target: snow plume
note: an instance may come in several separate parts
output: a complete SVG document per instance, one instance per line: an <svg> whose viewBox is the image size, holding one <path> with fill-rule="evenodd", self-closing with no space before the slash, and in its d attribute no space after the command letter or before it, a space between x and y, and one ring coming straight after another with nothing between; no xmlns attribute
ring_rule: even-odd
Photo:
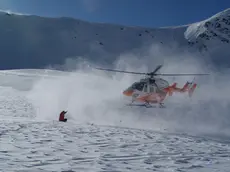
<svg viewBox="0 0 230 172"><path fill-rule="evenodd" d="M29 15L29 14L17 12L10 10L4 10L0 9L0 12L2 12L6 13L10 15L12 14L19 15Z"/></svg>
<svg viewBox="0 0 230 172"><path fill-rule="evenodd" d="M76 70L56 79L44 79L37 81L34 85L33 89L29 92L28 96L38 110L37 117L41 119L57 120L59 112L63 110L68 110L68 118L70 122L82 123L86 122L104 125L110 125L148 129L159 129L166 128L173 132L179 131L195 133L196 134L226 134L230 128L229 106L230 99L228 95L230 82L228 79L229 74L229 70L221 71L224 73L217 72L212 63L199 56L186 52L182 53L178 53L169 49L165 50L160 46L154 45L146 51L146 48L138 54L134 53L122 54L114 64L114 68L121 70L126 70L144 72L149 72L155 69L156 65L163 64L163 66L159 73L210 73L210 76L203 76L195 77L195 81L198 85L194 93L192 98L189 98L187 93L183 94L177 93L165 100L165 104L167 108L163 109L138 107L128 107L129 99L122 95L122 91L133 83L144 76L134 75L93 70L95 65L87 62L76 61ZM164 77L171 84L176 81L179 87L183 87L186 82L194 80L194 76ZM68 68L68 62L64 68ZM72 67L74 61L72 61L71 66Z"/></svg>

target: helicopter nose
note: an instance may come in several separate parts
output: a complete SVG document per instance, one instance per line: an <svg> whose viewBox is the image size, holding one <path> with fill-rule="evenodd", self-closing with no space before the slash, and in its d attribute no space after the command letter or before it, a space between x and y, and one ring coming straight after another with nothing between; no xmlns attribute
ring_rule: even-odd
<svg viewBox="0 0 230 172"><path fill-rule="evenodd" d="M132 89L128 89L124 91L123 94L127 96L132 96L133 92L133 90Z"/></svg>

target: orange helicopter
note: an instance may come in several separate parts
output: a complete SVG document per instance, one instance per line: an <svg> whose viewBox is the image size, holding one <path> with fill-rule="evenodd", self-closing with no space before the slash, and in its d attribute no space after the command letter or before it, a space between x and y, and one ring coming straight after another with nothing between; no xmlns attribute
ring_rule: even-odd
<svg viewBox="0 0 230 172"><path fill-rule="evenodd" d="M116 72L134 74L144 75L149 76L139 81L134 83L129 87L123 91L124 95L132 98L132 102L128 105L132 106L135 101L138 102L145 103L141 105L136 105L134 106L139 106L152 107L151 104L158 104L160 108L161 108L165 107L163 103L167 95L172 96L174 92L176 92L183 93L188 92L189 97L192 97L193 93L196 88L197 84L193 82L186 82L184 86L181 88L177 88L177 83L173 83L172 85L169 85L169 82L164 79L160 78L158 78L154 77L158 75L165 76L177 76L206 75L210 75L208 74L159 74L155 73L163 66L159 64L153 72L148 73L136 72L125 71L109 69L97 68L96 69L100 70Z"/></svg>

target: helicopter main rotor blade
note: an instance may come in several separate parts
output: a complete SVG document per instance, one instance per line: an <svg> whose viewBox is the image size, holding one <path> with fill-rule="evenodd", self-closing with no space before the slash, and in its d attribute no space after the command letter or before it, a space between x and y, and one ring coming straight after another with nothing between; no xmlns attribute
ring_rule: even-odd
<svg viewBox="0 0 230 172"><path fill-rule="evenodd" d="M152 76L153 75L157 75L155 74L162 66L163 65L158 65L160 66L157 66L155 70L152 72L147 73L141 72L135 72L127 71L119 70L109 69L99 68L95 68L95 69L107 71L118 72L122 73L137 74L144 75L148 75Z"/></svg>
<svg viewBox="0 0 230 172"><path fill-rule="evenodd" d="M162 65L158 65L154 71L149 73L149 75L153 75L154 74L159 70L160 70L161 67L162 69Z"/></svg>
<svg viewBox="0 0 230 172"><path fill-rule="evenodd" d="M147 75L147 73L137 72L124 71L120 70L107 69L101 68L95 68L95 69L107 71L117 72L124 73L134 74Z"/></svg>
<svg viewBox="0 0 230 172"><path fill-rule="evenodd" d="M201 75L210 75L208 74L154 74L156 75L169 76L188 76Z"/></svg>
<svg viewBox="0 0 230 172"><path fill-rule="evenodd" d="M135 72L129 71L117 70L111 69L99 68L95 68L95 69L107 71L116 72L125 73L134 74L145 75L154 76L158 75L165 76L188 76L201 75L199 76L204 75L210 75L208 74L156 74L156 72L163 66L161 65L160 65L152 72L147 73L143 72Z"/></svg>

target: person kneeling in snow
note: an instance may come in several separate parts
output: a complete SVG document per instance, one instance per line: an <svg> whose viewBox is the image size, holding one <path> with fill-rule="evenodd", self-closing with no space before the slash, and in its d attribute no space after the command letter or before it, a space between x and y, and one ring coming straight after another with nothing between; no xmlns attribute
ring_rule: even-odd
<svg viewBox="0 0 230 172"><path fill-rule="evenodd" d="M59 116L59 121L64 122L68 121L67 120L67 118L65 118L65 113L66 115L67 111L62 111Z"/></svg>

